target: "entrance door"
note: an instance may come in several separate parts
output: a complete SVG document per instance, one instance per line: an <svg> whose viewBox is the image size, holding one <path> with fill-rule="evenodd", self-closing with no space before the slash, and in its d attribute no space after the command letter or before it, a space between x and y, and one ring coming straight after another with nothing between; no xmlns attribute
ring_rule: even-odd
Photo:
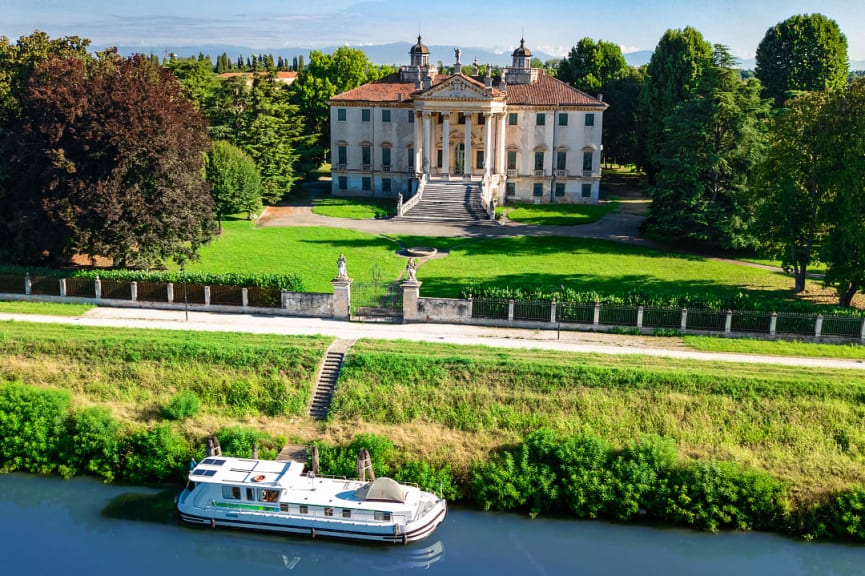
<svg viewBox="0 0 865 576"><path fill-rule="evenodd" d="M454 174L461 175L465 173L465 143L459 143L455 145L455 165Z"/></svg>

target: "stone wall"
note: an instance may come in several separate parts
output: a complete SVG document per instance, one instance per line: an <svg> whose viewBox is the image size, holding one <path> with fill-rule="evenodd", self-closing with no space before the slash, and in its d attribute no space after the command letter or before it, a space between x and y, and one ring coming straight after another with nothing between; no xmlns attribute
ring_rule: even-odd
<svg viewBox="0 0 865 576"><path fill-rule="evenodd" d="M467 323L471 322L471 304L470 300L456 299L432 298L424 298L422 297L417 299L417 316L416 321L421 322L462 323Z"/></svg>
<svg viewBox="0 0 865 576"><path fill-rule="evenodd" d="M283 292L283 311L289 315L330 318L334 316L333 294L313 293Z"/></svg>

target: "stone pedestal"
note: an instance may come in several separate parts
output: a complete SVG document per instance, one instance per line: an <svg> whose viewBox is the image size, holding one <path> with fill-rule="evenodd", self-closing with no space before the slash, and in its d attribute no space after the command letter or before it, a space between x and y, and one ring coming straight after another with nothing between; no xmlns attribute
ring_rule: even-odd
<svg viewBox="0 0 865 576"><path fill-rule="evenodd" d="M333 318L336 319L346 320L350 319L350 304L351 300L350 291L350 287L353 279L346 277L337 277L330 281L333 287Z"/></svg>
<svg viewBox="0 0 865 576"><path fill-rule="evenodd" d="M415 280L411 281L402 282L401 286L403 291L403 318L404 322L418 321L418 303L420 287L423 282Z"/></svg>

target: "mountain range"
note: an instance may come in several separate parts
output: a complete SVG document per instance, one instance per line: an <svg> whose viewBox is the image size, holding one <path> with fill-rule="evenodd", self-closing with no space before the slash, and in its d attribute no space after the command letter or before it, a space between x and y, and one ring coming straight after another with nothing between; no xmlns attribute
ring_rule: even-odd
<svg viewBox="0 0 865 576"><path fill-rule="evenodd" d="M294 57L302 55L308 62L310 47L287 47L268 49L255 49L233 45L212 44L207 45L167 47L163 46L117 46L118 52L122 55L129 55L134 53L153 54L163 57L173 53L180 57L195 57L201 54L207 55L214 59L225 52L233 61L240 55L245 59L250 56L261 54L272 54L276 59L280 56L291 61ZM409 63L409 50L413 44L406 42L391 43L360 46L352 46L364 51L369 59L376 64L400 65ZM463 64L471 64L476 57L479 64L507 65L511 64L511 51L494 51L482 48L461 48L462 52L461 60ZM440 62L450 66L454 61L454 46L436 45L429 45L431 63ZM651 49L624 54L626 62L633 67L648 64L652 54ZM558 57L533 49L533 55L544 62ZM744 69L754 69L756 61L752 58L739 60L740 67ZM865 70L865 60L850 61L850 70ZM339 46L331 46L318 49L326 53L334 52ZM105 45L94 49L105 49Z"/></svg>

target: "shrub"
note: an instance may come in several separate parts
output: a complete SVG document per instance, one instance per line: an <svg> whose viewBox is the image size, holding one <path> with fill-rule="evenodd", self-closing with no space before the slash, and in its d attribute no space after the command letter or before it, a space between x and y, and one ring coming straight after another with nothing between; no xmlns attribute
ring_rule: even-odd
<svg viewBox="0 0 865 576"><path fill-rule="evenodd" d="M201 402L196 393L190 390L182 390L174 395L168 404L162 408L162 413L163 417L171 420L180 420L194 416L198 414L200 410Z"/></svg>
<svg viewBox="0 0 865 576"><path fill-rule="evenodd" d="M242 457L247 458L252 456L253 443L257 443L259 458L264 459L275 459L282 447L283 441L266 433L249 428L236 426L222 429L215 433L223 453L229 456Z"/></svg>
<svg viewBox="0 0 865 576"><path fill-rule="evenodd" d="M189 443L167 424L160 424L148 430L144 429L134 431L121 440L121 475L124 480L133 483L159 482L171 480L183 480L193 453Z"/></svg>
<svg viewBox="0 0 865 576"><path fill-rule="evenodd" d="M64 391L41 389L19 383L4 383L0 387L0 470L8 472L18 470L46 474L57 470L61 443L65 435L65 420L70 400L69 394Z"/></svg>
<svg viewBox="0 0 865 576"><path fill-rule="evenodd" d="M65 476L71 476L81 471L95 474L108 482L112 481L119 463L119 424L112 416L109 410L103 407L88 407L72 413L67 420L68 435L64 450L66 454L62 459L68 469L60 471Z"/></svg>
<svg viewBox="0 0 865 576"><path fill-rule="evenodd" d="M360 449L364 448L369 451L374 471L377 476L386 476L391 474L391 460L393 453L393 443L385 437L373 434L361 434L356 436L348 446L332 446L324 442L314 442L313 444L318 447L320 472L324 474L353 478L357 477L356 467L357 463L357 455Z"/></svg>
<svg viewBox="0 0 865 576"><path fill-rule="evenodd" d="M856 486L829 497L825 502L816 505L806 510L800 511L799 530L807 539L822 538L835 538L865 542L865 486Z"/></svg>
<svg viewBox="0 0 865 576"><path fill-rule="evenodd" d="M402 482L416 483L421 489L438 494L449 500L457 500L460 496L460 491L450 470L447 466L440 469L436 469L428 463L424 462L410 461L397 468L393 475L395 480Z"/></svg>

